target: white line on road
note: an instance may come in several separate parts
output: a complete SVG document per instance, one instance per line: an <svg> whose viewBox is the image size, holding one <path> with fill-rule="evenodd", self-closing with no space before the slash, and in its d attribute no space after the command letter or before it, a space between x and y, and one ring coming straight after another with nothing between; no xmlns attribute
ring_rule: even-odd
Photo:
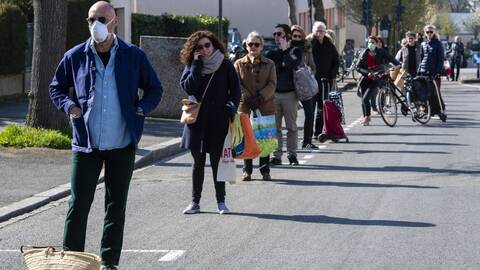
<svg viewBox="0 0 480 270"><path fill-rule="evenodd" d="M17 253L15 252L20 252L20 249L15 249L17 250L0 250L0 252L6 252L4 253L10 252Z"/></svg>
<svg viewBox="0 0 480 270"><path fill-rule="evenodd" d="M159 262L174 261L180 257L185 253L185 250L170 250L169 252L158 260Z"/></svg>
<svg viewBox="0 0 480 270"><path fill-rule="evenodd" d="M310 159L314 157L314 155L308 154L310 155L306 155L302 158L306 159Z"/></svg>
<svg viewBox="0 0 480 270"><path fill-rule="evenodd" d="M305 160L299 160L299 164L304 165L302 164L306 164L307 161Z"/></svg>

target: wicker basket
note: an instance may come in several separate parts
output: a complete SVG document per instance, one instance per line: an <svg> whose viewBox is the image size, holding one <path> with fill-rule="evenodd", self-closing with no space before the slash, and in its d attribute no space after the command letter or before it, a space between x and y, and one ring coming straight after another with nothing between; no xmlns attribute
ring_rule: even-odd
<svg viewBox="0 0 480 270"><path fill-rule="evenodd" d="M97 255L89 253L72 251L65 251L62 247L46 246L41 247L35 246L22 246L21 249L28 270L99 270L100 266L100 259Z"/></svg>

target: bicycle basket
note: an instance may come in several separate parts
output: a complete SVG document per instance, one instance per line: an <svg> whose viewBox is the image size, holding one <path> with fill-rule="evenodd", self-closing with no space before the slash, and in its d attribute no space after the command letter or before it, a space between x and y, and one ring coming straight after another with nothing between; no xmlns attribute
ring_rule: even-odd
<svg viewBox="0 0 480 270"><path fill-rule="evenodd" d="M21 250L28 270L98 270L100 267L100 259L97 255L89 253L72 251L66 251L61 248L58 250L53 246L22 246Z"/></svg>

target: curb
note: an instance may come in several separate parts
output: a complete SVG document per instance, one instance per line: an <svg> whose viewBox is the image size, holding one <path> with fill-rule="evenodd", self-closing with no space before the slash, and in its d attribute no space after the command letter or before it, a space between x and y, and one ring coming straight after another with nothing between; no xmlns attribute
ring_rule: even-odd
<svg viewBox="0 0 480 270"><path fill-rule="evenodd" d="M469 84L474 83L472 84L480 83L480 79L463 79L465 80L461 80L460 83L465 84Z"/></svg>
<svg viewBox="0 0 480 270"><path fill-rule="evenodd" d="M70 185L68 182L67 184L63 184L46 191L32 195L32 196L22 200L0 208L0 223L32 211L54 201L61 199L70 195ZM180 148L181 138L176 138L168 141L145 148L146 154L135 160L134 171L136 170L150 165L157 160L172 156L184 151ZM98 184L103 183L104 179L103 175L98 179Z"/></svg>

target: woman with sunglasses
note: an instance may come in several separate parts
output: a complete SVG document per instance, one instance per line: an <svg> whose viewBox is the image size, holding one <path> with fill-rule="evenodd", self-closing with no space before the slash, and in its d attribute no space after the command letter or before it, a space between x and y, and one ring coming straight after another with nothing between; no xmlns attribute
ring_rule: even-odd
<svg viewBox="0 0 480 270"><path fill-rule="evenodd" d="M316 98L312 98L308 100L301 101L304 112L305 117L304 124L304 129L302 145L302 149L316 150L319 148L312 143L313 130L315 109L316 102ZM311 47L306 45L308 45L311 43L307 43L304 30L298 25L294 25L291 27L292 35L292 39L290 42L290 46L299 48L303 53L302 61L303 61L300 65L306 64L309 65L313 62L311 51Z"/></svg>
<svg viewBox="0 0 480 270"><path fill-rule="evenodd" d="M444 113L445 107L440 91L441 75L443 69L444 57L444 51L442 43L440 42L436 33L436 27L433 25L428 25L424 27L426 40L422 43L421 54L421 61L418 72L418 75L430 76L435 78L436 88L430 91L430 103L432 116L437 115L444 122L446 122L447 115Z"/></svg>
<svg viewBox="0 0 480 270"><path fill-rule="evenodd" d="M238 112L249 114L258 109L262 115L275 115L275 110L274 97L277 81L275 66L273 61L261 55L264 42L262 37L256 32L252 32L247 35L246 41L247 55L236 61L234 65L240 80L240 87L242 94ZM269 156L259 158L259 165L263 180L267 181L271 180L269 164ZM251 181L251 176L253 169L252 160L245 160L244 163L242 181Z"/></svg>
<svg viewBox="0 0 480 270"><path fill-rule="evenodd" d="M209 31L199 31L192 34L185 43L180 54L181 61L185 66L180 82L181 86L192 99L202 103L196 123L185 125L182 138L182 148L190 150L193 158L192 185L193 183L192 201L188 207L184 210L183 214L194 214L200 212L200 201L204 179L204 173L206 154L209 154L216 194L218 213L223 214L230 212L225 203L225 182L216 181L218 166L225 138L228 131L230 121L236 113L241 94L237 75L231 62L225 58L226 51L221 42Z"/></svg>

